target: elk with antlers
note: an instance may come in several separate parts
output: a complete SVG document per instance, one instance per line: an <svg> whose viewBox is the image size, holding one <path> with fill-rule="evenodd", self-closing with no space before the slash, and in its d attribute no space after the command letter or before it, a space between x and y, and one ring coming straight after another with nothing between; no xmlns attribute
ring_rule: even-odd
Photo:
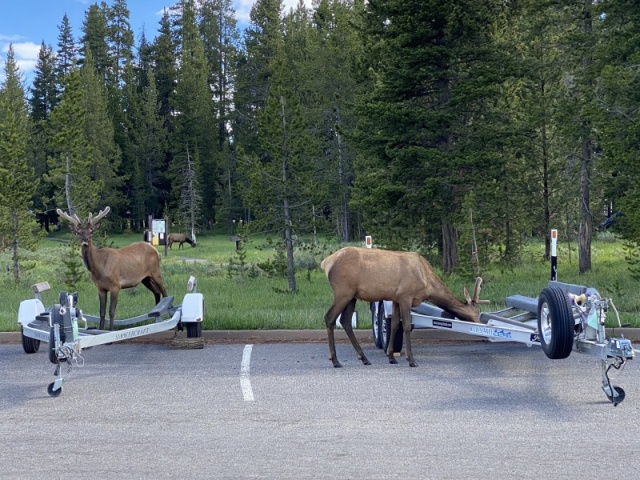
<svg viewBox="0 0 640 480"><path fill-rule="evenodd" d="M92 236L99 227L99 221L109 213L111 207L107 207L94 217L90 213L86 222L82 222L77 215L71 216L57 208L58 215L69 222L70 229L81 241L81 252L84 263L91 275L92 280L98 289L100 305L100 329L104 328L107 298L107 292L111 297L109 310L110 322L110 329L113 330L113 323L120 290L134 287L141 283L153 293L157 304L163 296L167 296L162 280L160 269L160 256L156 249L146 242L138 242L119 249L109 248L98 248L93 245Z"/></svg>
<svg viewBox="0 0 640 480"><path fill-rule="evenodd" d="M334 367L341 367L336 355L334 330L337 318L340 314L342 319L351 319L357 300L372 302L389 299L393 304L390 338L394 338L401 321L404 333L405 349L407 359L412 367L417 366L413 357L410 338L411 326L411 308L419 305L424 301L428 301L449 312L462 320L479 323L479 311L478 304L486 302L478 300L482 279L477 278L472 298L464 287L465 304L457 298L434 272L430 264L417 253L353 247L345 247L325 258L321 264L333 290L334 300L325 317L328 335L330 358ZM355 336L350 321L341 321L342 325L356 351L358 358L366 365L370 365ZM387 353L390 363L397 363L393 354L393 340L388 345Z"/></svg>

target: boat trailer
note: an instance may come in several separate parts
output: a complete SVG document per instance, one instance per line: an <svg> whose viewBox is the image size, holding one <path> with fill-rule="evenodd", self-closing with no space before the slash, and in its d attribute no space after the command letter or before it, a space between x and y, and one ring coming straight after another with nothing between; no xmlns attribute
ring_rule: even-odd
<svg viewBox="0 0 640 480"><path fill-rule="evenodd" d="M622 327L618 313L611 299L602 298L596 289L551 280L537 298L515 295L506 298L506 309L493 312L481 312L480 323L472 323L458 319L449 313L426 302L412 309L411 315L412 329L432 328L483 337L493 342L517 342L532 346L540 346L549 359L566 359L572 351L601 358L602 390L615 407L625 399L625 393L622 388L612 385L609 375L611 369L619 370L636 355L630 340L623 338L611 338L606 334L605 319L610 307L616 315L618 326ZM392 301L371 302L372 326L375 345L386 351L390 341L389 337L392 312ZM393 340L393 352L401 352L404 331L400 327Z"/></svg>
<svg viewBox="0 0 640 480"><path fill-rule="evenodd" d="M50 396L57 397L61 394L63 385L62 367L65 363L69 372L74 364L81 366L85 363L81 350L92 347L145 336L177 328L181 330L185 327L189 338L201 337L204 312L203 294L197 292L197 283L195 277L190 277L187 284L187 292L181 305L173 306L173 296L166 296L146 314L126 319L114 321L114 325L129 327L118 330L101 330L89 325L99 324L99 317L85 314L77 307L78 299L77 293L60 292L59 303L48 308L44 308L41 293L50 289L48 282L39 283L31 286L36 298L21 301L18 313L18 322L21 327L22 346L26 354L37 353L41 342L48 342L48 356L51 363L55 365L56 380L48 385L47 391Z"/></svg>

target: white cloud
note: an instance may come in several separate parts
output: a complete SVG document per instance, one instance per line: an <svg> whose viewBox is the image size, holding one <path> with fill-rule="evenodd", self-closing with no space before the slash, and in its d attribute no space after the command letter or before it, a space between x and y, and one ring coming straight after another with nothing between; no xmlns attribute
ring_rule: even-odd
<svg viewBox="0 0 640 480"><path fill-rule="evenodd" d="M236 18L240 24L248 24L250 21L250 11L254 4L256 0L234 0L233 5L236 12ZM297 7L299 0L283 0L283 12L288 13L290 9ZM309 9L312 5L312 0L305 0L305 4Z"/></svg>
<svg viewBox="0 0 640 480"><path fill-rule="evenodd" d="M4 65L9 48L9 44L13 46L15 60L21 73L28 78L30 78L36 65L39 51L41 45L30 42L15 43L9 40L5 37L0 37L0 51L2 54L2 58L0 58L0 68L4 69ZM0 77L4 80L4 71L0 72Z"/></svg>
<svg viewBox="0 0 640 480"><path fill-rule="evenodd" d="M0 34L0 42L11 42L19 40L23 38L18 35L6 35Z"/></svg>

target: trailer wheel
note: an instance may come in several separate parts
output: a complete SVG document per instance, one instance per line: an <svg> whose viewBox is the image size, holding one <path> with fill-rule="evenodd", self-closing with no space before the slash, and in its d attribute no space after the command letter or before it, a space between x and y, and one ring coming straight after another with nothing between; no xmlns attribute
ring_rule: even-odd
<svg viewBox="0 0 640 480"><path fill-rule="evenodd" d="M39 349L40 344L40 340L34 339L30 337L24 335L23 329L21 329L22 345L25 353L30 354L36 353Z"/></svg>
<svg viewBox="0 0 640 480"><path fill-rule="evenodd" d="M53 325L58 324L59 328L60 341L63 343L65 342L64 324L64 320L62 316L59 311L61 305L54 305L50 312L52 325L50 328L50 331L48 347L48 353L50 362L54 364L58 364L59 360L56 353L55 344L55 338L54 329Z"/></svg>
<svg viewBox="0 0 640 480"><path fill-rule="evenodd" d="M201 337L202 333L202 323L200 322L188 322L187 324L186 322L187 332L187 337L190 338L197 338Z"/></svg>
<svg viewBox="0 0 640 480"><path fill-rule="evenodd" d="M562 290L557 287L548 287L543 289L539 297L537 313L538 329L541 345L546 356L551 359L563 359L569 356L573 348L574 330L574 320L571 308L568 302L568 299Z"/></svg>
<svg viewBox="0 0 640 480"><path fill-rule="evenodd" d="M374 303L371 303L372 328L372 332L375 346L380 349L382 346L381 327L382 329L382 318L384 314L384 309L383 302L378 302L378 304Z"/></svg>
<svg viewBox="0 0 640 480"><path fill-rule="evenodd" d="M385 353L388 348L390 339L391 319L389 318L384 318L381 322L382 326L382 330L381 334L382 340L382 348ZM393 347L394 347L394 352L401 353L403 342L403 334L402 323L395 335Z"/></svg>
<svg viewBox="0 0 640 480"><path fill-rule="evenodd" d="M53 382L49 384L47 388L47 393L52 397L59 397L62 392L62 386L57 390L53 390L54 384Z"/></svg>

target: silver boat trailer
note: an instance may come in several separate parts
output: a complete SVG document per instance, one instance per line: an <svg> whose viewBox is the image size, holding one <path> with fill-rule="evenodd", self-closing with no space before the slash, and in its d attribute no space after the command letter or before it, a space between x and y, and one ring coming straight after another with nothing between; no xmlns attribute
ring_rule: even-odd
<svg viewBox="0 0 640 480"><path fill-rule="evenodd" d="M605 327L605 319L610 307L614 312L620 327L619 315L611 299L604 298L593 288L554 281L550 281L537 298L515 295L506 298L507 308L499 311L481 313L479 324L462 321L445 311L426 302L413 309L411 315L412 329L432 328L483 337L495 342L515 342L541 346L548 359L566 359L572 351L587 354L600 358L602 375L602 390L615 407L624 400L625 394L623 389L610 383L609 372L612 368L618 370L629 360L633 359L635 355L631 341L624 338L608 338ZM389 336L392 311L392 301L384 301L370 303L374 341L377 347L386 351L390 341ZM402 348L402 327L393 340L393 352L400 352Z"/></svg>
<svg viewBox="0 0 640 480"><path fill-rule="evenodd" d="M55 365L56 380L48 385L47 391L50 396L57 397L62 393L63 380L62 365L66 363L68 372L74 363L81 366L85 363L81 354L82 350L98 345L109 344L166 331L177 327L180 331L185 326L188 338L201 337L201 327L204 314L203 294L197 292L197 283L194 277L190 277L187 286L188 293L184 297L182 304L173 306L173 296L165 297L146 314L123 320L114 320L114 325L119 327L140 324L145 324L117 330L100 330L90 325L99 324L99 317L85 314L77 307L78 298L76 293L60 292L59 302L46 309L43 304L41 293L51 288L47 281L31 286L36 298L21 301L17 319L21 327L22 345L26 354L37 353L41 342L48 342L48 354L50 362Z"/></svg>

